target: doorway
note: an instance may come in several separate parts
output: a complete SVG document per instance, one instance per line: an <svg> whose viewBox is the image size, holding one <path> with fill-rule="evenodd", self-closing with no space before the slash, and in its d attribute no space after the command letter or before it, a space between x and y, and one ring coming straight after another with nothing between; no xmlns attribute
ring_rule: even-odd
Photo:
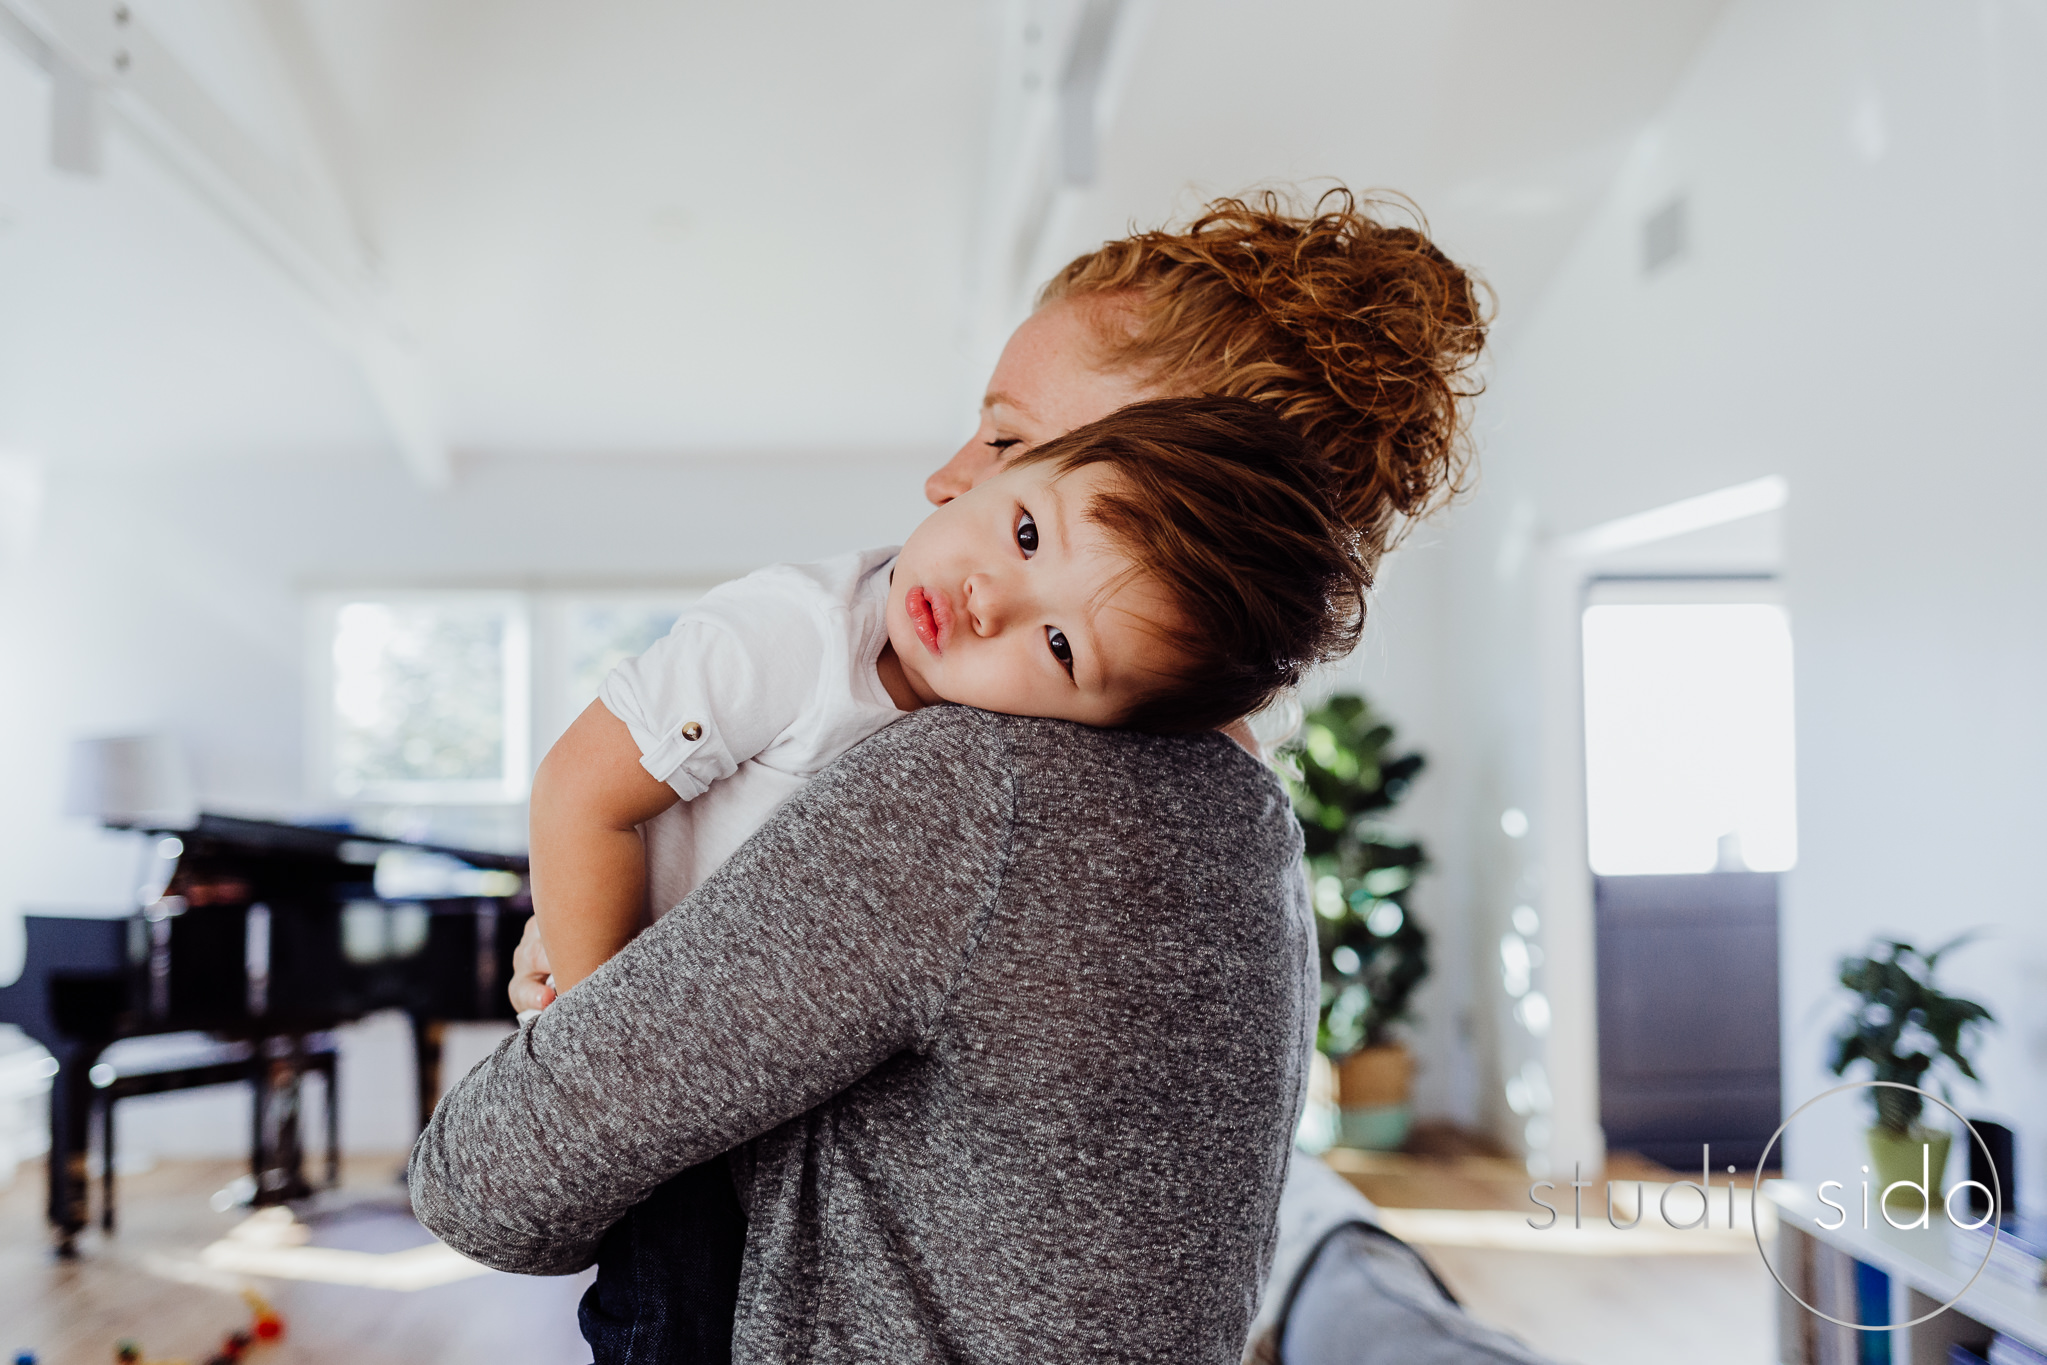
<svg viewBox="0 0 2047 1365"><path fill-rule="evenodd" d="M1600 1113L1607 1144L1686 1170L1710 1143L1716 1162L1753 1163L1779 1122L1778 875L1796 862L1796 839L1790 626L1776 579L1769 577L1595 578L1588 583L1581 620L1587 848L1592 871Z"/></svg>

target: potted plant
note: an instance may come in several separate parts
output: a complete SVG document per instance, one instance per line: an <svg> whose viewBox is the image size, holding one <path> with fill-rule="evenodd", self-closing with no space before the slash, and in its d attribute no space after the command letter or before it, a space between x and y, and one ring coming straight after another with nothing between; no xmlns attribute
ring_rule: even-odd
<svg viewBox="0 0 2047 1365"><path fill-rule="evenodd" d="M1856 1006L1835 1035L1831 1070L1837 1077L1859 1062L1870 1062L1873 1079L1920 1087L1935 1064L1943 1060L1971 1082L1978 1079L1968 1056L1978 1029L1995 1021L1984 1005L1946 995L1935 987L1933 977L1939 958L1968 939L1966 934L1925 955L1906 942L1876 939L1867 956L1843 959L1839 971L1840 983L1859 998ZM1925 1182L1930 1196L1938 1198L1951 1134L1919 1124L1924 1098L1912 1091L1884 1086L1869 1090L1875 1121L1866 1136L1879 1191L1901 1181ZM1892 1199L1893 1211L1916 1216L1923 1206L1909 1190Z"/></svg>
<svg viewBox="0 0 2047 1365"><path fill-rule="evenodd" d="M1377 818L1400 800L1425 761L1419 753L1393 754L1393 732L1359 695L1338 695L1307 715L1299 733L1284 749L1296 813L1303 830L1318 935L1321 983L1317 1046L1335 1064L1341 1139L1346 1145L1389 1150L1402 1144L1411 1125L1412 1058L1395 1031L1408 1018L1412 994L1428 974L1427 937L1406 903L1416 878L1428 863L1421 845L1382 828Z"/></svg>

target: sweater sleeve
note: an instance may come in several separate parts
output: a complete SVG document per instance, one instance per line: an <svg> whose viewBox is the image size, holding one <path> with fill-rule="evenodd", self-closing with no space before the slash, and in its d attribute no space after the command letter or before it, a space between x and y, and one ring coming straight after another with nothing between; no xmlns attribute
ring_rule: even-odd
<svg viewBox="0 0 2047 1365"><path fill-rule="evenodd" d="M695 893L528 1026L513 1034L446 1094L411 1154L409 1188L420 1221L460 1252L495 1268L523 1273L568 1274L591 1263L604 1231L666 1178L775 1127L840 1092L889 1057L928 1038L945 1011L1001 886L1013 817L1014 793L1004 733L976 711L939 706L905 719L854 749L787 805Z"/></svg>

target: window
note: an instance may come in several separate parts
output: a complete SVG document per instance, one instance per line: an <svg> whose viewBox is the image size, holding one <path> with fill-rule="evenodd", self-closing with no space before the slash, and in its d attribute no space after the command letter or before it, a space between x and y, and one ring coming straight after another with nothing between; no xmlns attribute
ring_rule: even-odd
<svg viewBox="0 0 2047 1365"><path fill-rule="evenodd" d="M447 592L329 596L315 610L315 695L312 754L323 797L366 802L495 802L521 799L530 775L530 636L526 603L517 593Z"/></svg>
<svg viewBox="0 0 2047 1365"><path fill-rule="evenodd" d="M1791 636L1788 619L1774 583L1767 580L1597 580L1582 618L1589 855L1594 872L1606 876L1727 870L1782 871L1796 862Z"/></svg>
<svg viewBox="0 0 2047 1365"><path fill-rule="evenodd" d="M313 601L310 621L309 769L315 799L368 804L498 804L524 799L535 761L595 696L605 673L665 635L695 589L608 592L398 591L322 594Z"/></svg>

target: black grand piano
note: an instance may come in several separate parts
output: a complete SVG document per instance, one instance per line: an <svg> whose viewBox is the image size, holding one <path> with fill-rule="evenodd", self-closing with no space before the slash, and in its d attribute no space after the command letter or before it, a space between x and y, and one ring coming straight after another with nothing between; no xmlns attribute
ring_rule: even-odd
<svg viewBox="0 0 2047 1365"><path fill-rule="evenodd" d="M89 1214L88 1152L92 1117L100 1112L110 1140L112 1096L248 1077L257 1096L251 1172L254 1202L275 1202L307 1194L296 1125L298 1081L324 1058L328 1083L330 1173L333 1148L332 1049L318 1043L322 1032L381 1009L400 1009L410 1017L415 1045L420 1122L424 1124L439 1094L441 1038L447 1022L513 1019L506 993L512 957L530 911L524 856L454 849L256 820L202 814L191 828L151 830L163 891L135 915L109 919L27 916L25 965L14 985L0 987L0 1022L16 1024L53 1054L48 1211L60 1255L71 1255ZM207 1065L124 1079L98 1060L117 1039L200 1030L220 1045ZM376 869L394 853L428 869L419 896L392 889Z"/></svg>

